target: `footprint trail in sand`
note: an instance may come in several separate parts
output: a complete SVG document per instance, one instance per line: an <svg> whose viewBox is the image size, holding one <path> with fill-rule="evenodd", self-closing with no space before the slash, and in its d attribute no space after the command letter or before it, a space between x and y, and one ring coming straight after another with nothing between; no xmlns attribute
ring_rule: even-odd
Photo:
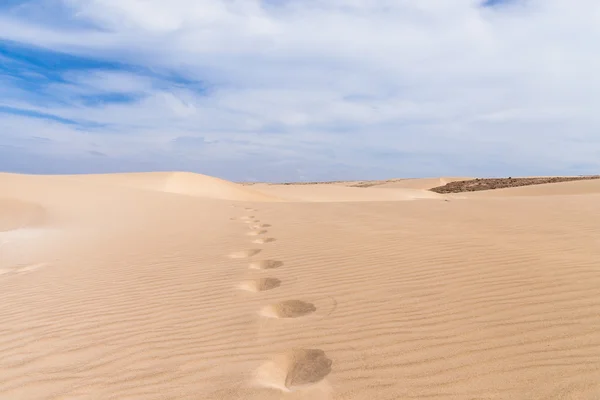
<svg viewBox="0 0 600 400"><path fill-rule="evenodd" d="M317 349L292 349L288 351L274 355L271 359L260 366L255 375L256 383L262 387L274 389L284 392L293 392L310 388L323 381L327 375L331 372L332 360L328 358L323 350ZM309 302L294 299L282 301L265 306L259 310L259 315L265 318L276 319L293 319L308 316L317 311L316 306ZM264 277L245 280L238 285L239 289L254 293L259 293L281 287L281 281L273 277ZM269 232L265 229L272 225L263 223L253 215L247 215L235 219L250 225L250 231L245 234L249 236L260 236ZM262 271L274 270L284 266L283 262L278 260L265 259L251 261L248 265L249 270ZM249 258L259 253L259 248L235 252L230 254L230 258ZM273 243L277 239L270 237L258 237L251 242L257 244ZM249 212L259 211L251 208L244 208Z"/></svg>

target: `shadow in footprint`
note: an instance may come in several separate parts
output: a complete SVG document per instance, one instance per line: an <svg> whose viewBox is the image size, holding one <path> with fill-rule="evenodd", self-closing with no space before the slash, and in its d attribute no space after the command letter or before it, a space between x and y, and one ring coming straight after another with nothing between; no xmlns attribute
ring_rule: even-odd
<svg viewBox="0 0 600 400"><path fill-rule="evenodd" d="M248 249L250 250L246 250L230 253L229 256L230 258L235 259L247 258L257 254L262 250L259 249Z"/></svg>
<svg viewBox="0 0 600 400"><path fill-rule="evenodd" d="M287 300L274 304L268 305L261 310L261 315L271 318L297 318L311 314L317 310L314 304L298 300Z"/></svg>
<svg viewBox="0 0 600 400"><path fill-rule="evenodd" d="M238 285L240 289L252 292L258 292L270 290L277 288L281 285L281 281L276 278L258 278L260 279L255 279L244 281Z"/></svg>
<svg viewBox="0 0 600 400"><path fill-rule="evenodd" d="M249 269L260 270L264 270L275 269L280 267L284 265L285 264L281 261L275 260L261 260L257 261L254 261L249 264Z"/></svg>
<svg viewBox="0 0 600 400"><path fill-rule="evenodd" d="M256 236L267 233L267 231L265 230L254 230L256 231L251 231L246 234L249 236Z"/></svg>
<svg viewBox="0 0 600 400"><path fill-rule="evenodd" d="M268 228L272 226L271 224L257 224L250 226L251 229L255 229Z"/></svg>
<svg viewBox="0 0 600 400"><path fill-rule="evenodd" d="M252 242L257 244L261 244L270 243L276 241L276 239L274 238L259 238L252 241Z"/></svg>
<svg viewBox="0 0 600 400"><path fill-rule="evenodd" d="M317 349L293 349L286 352L278 354L273 357L259 368L256 375L257 380L261 385L282 390L288 392L308 388L321 382L331 373L333 361L328 357L323 350Z"/></svg>

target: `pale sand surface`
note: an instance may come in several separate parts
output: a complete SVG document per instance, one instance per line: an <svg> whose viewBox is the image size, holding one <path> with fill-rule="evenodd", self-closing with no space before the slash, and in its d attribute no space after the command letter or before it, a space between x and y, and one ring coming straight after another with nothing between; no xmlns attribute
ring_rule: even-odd
<svg viewBox="0 0 600 400"><path fill-rule="evenodd" d="M430 189L436 187L445 185L449 183L459 181L463 181L473 179L472 177L441 177L439 178L409 179L403 180L396 182L384 183L377 186L383 188L395 188L418 189Z"/></svg>
<svg viewBox="0 0 600 400"><path fill-rule="evenodd" d="M252 187L264 193L293 202L373 202L424 199L443 199L442 195L430 191L407 188L382 188L375 186L369 188L351 187L347 187L340 185L326 185L320 184L315 186L307 185L255 185Z"/></svg>
<svg viewBox="0 0 600 400"><path fill-rule="evenodd" d="M342 186L243 186L199 175L158 173L85 176L35 176L0 174L0 400L66 399L392 399L600 399L600 181L585 181L446 196L422 191L433 182L411 182L409 186L350 188Z"/></svg>

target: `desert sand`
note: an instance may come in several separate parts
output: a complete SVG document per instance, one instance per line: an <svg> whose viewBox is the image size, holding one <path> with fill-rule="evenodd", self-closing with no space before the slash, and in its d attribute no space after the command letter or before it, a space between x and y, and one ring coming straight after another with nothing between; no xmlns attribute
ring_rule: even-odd
<svg viewBox="0 0 600 400"><path fill-rule="evenodd" d="M456 177L398 181L365 187L346 185L241 185L202 175L179 173L49 176L0 174L0 400L110 399L262 399L378 399L600 399L600 181L569 182L471 193L439 194L426 190Z"/></svg>

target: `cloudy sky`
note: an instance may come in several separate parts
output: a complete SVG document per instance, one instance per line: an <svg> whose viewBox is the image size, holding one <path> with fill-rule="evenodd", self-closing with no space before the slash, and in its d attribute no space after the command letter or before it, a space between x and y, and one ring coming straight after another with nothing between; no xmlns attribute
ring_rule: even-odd
<svg viewBox="0 0 600 400"><path fill-rule="evenodd" d="M61 0L1 0L0 5L0 170L33 173L78 173L161 170L188 170L235 180L313 180L435 176L439 175L502 176L600 173L600 3L596 0Z"/></svg>

